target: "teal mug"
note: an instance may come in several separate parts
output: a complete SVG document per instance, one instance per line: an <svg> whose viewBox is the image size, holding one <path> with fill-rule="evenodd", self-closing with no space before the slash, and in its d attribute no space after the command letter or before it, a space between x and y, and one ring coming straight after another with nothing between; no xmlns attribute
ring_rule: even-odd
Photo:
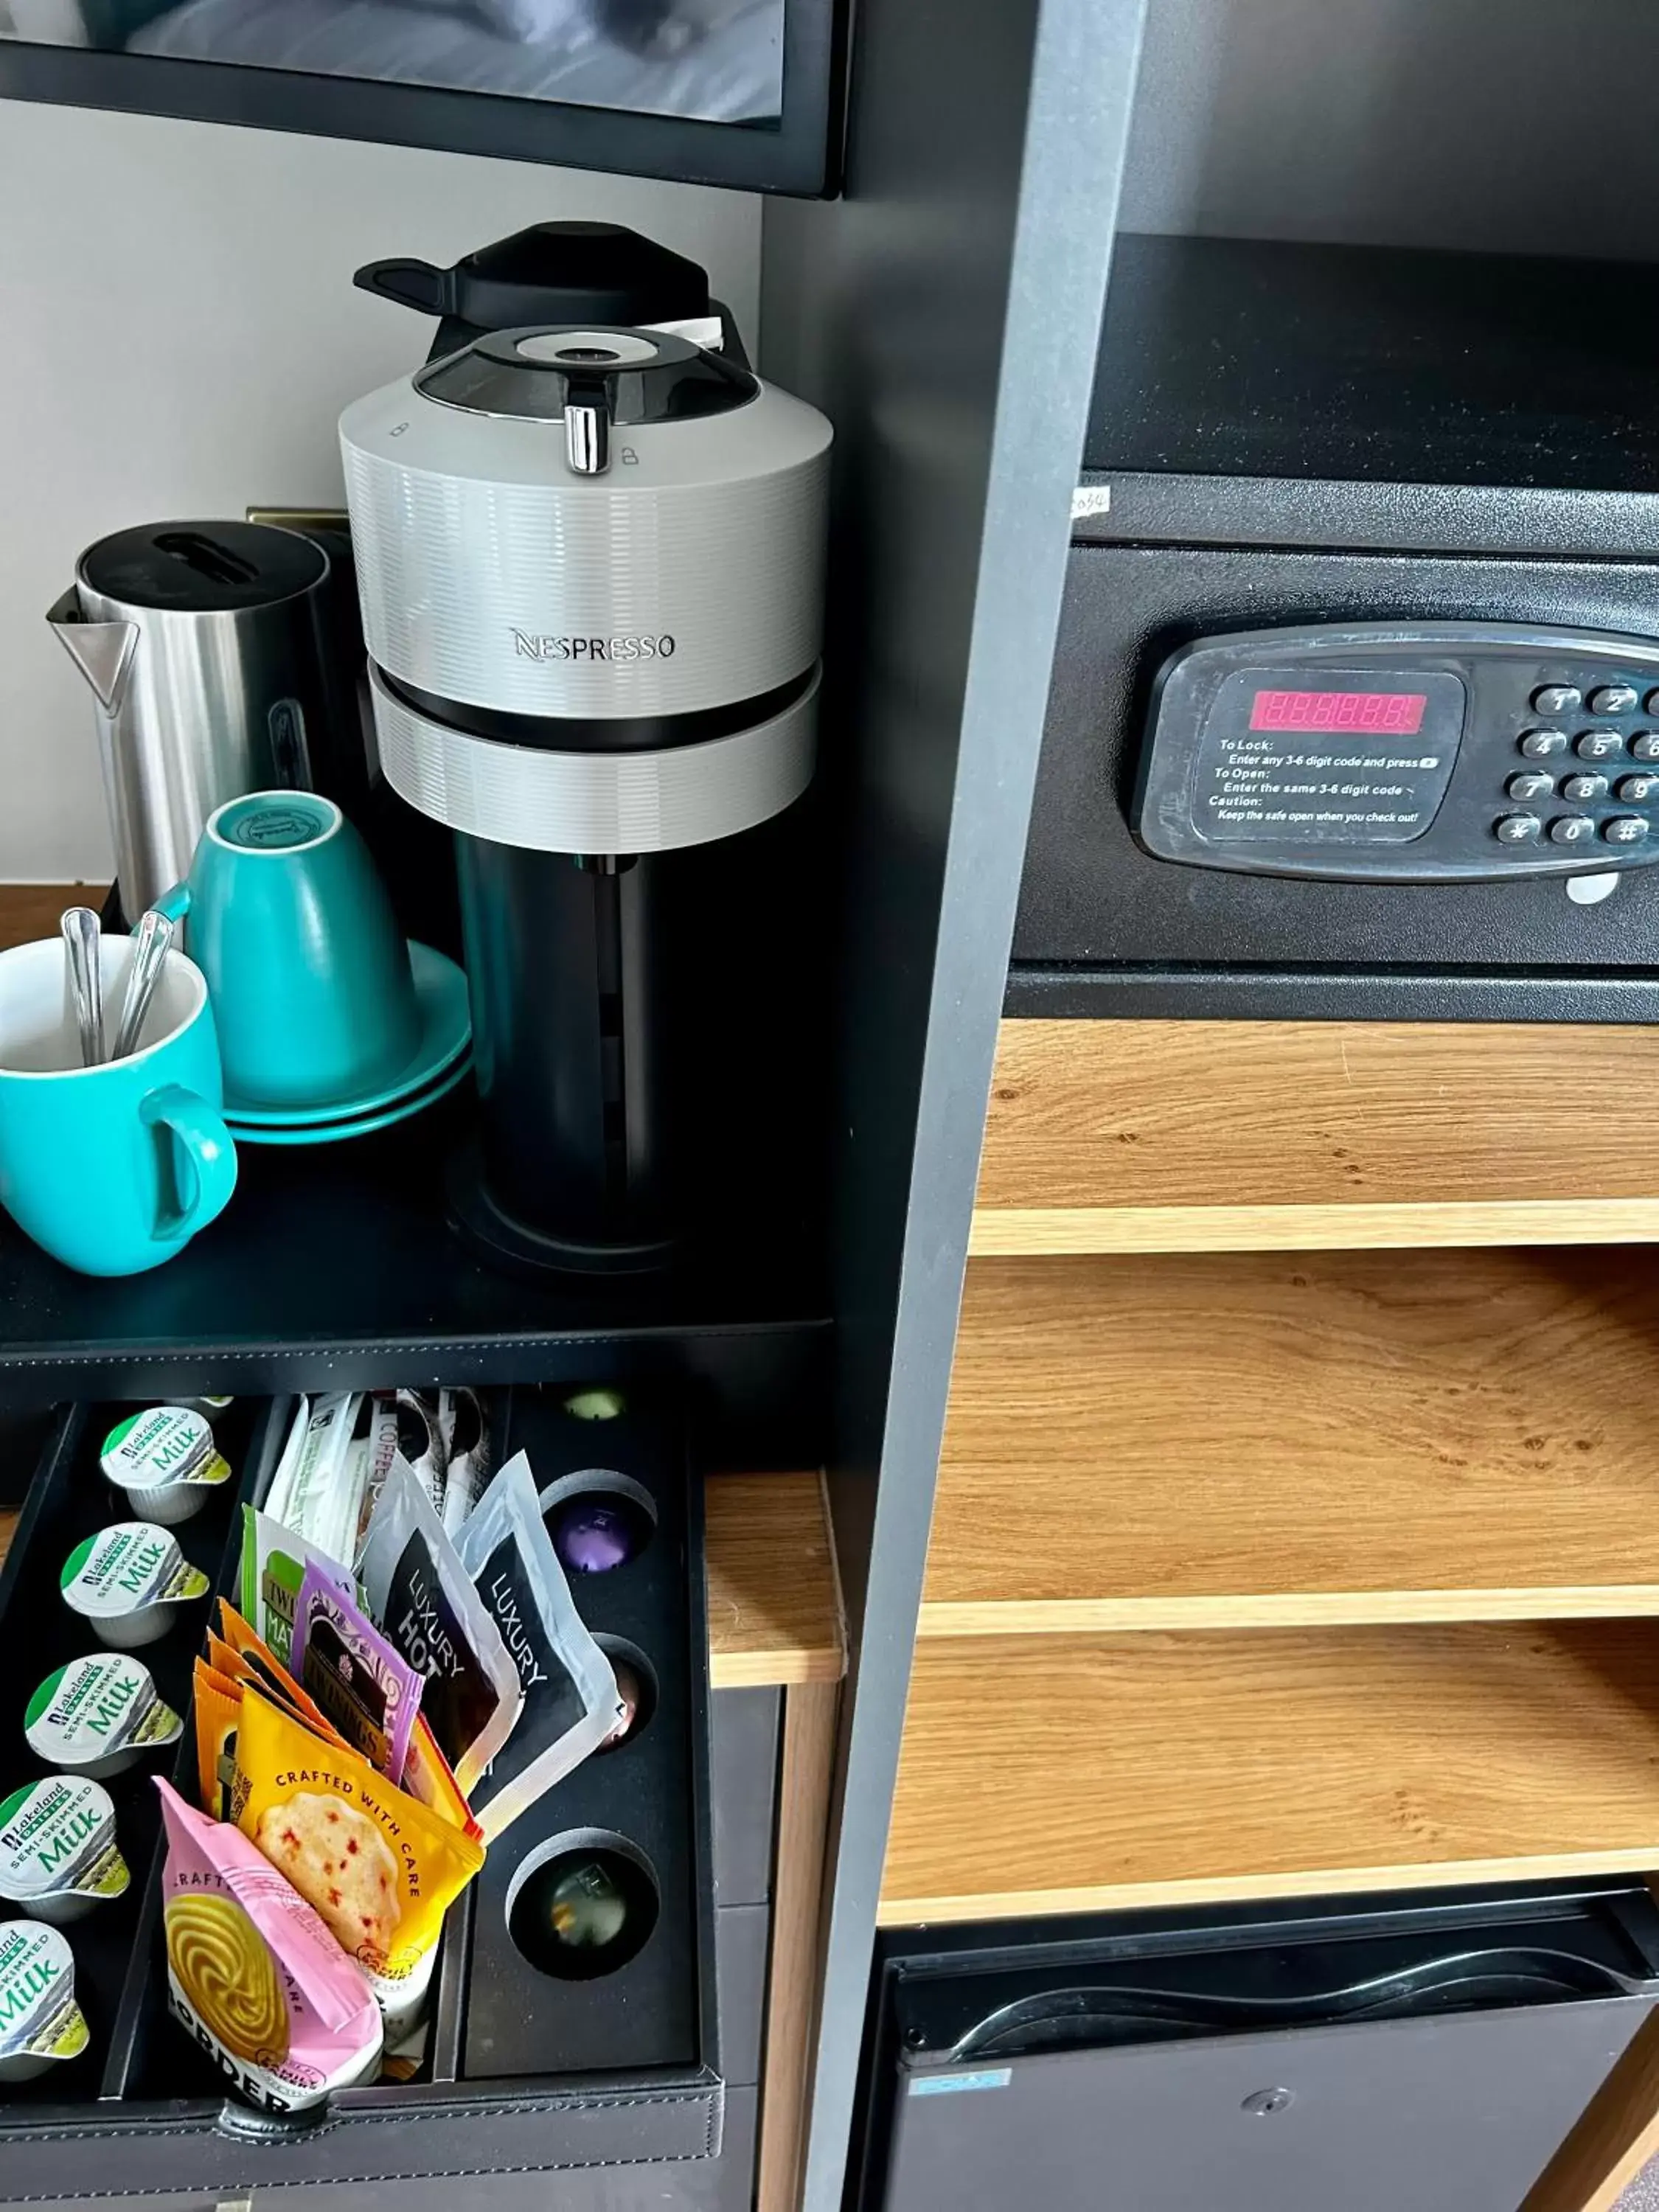
<svg viewBox="0 0 1659 2212"><path fill-rule="evenodd" d="M224 1209L236 1187L237 1155L221 1115L222 1078L214 1020L204 979L194 964L177 952L167 955L135 1052L118 1060L83 1067L63 943L53 939L0 952L0 1200L24 1233L64 1264L86 1274L115 1276L139 1273L167 1260ZM99 939L105 1008L119 1008L135 945L126 936Z"/></svg>
<svg viewBox="0 0 1659 2212"><path fill-rule="evenodd" d="M185 922L187 950L205 976L216 1022L228 1105L280 1109L336 1108L395 1079L419 1048L420 1022L407 945L368 851L336 804L318 794L296 790L256 793L227 802L210 816L197 845L187 880L155 902L161 911Z"/></svg>

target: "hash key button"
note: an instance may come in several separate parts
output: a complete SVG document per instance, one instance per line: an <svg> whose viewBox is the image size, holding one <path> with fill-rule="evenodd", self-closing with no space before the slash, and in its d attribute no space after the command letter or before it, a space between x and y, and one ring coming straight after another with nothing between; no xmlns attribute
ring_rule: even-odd
<svg viewBox="0 0 1659 2212"><path fill-rule="evenodd" d="M1601 835L1606 842L1617 845L1632 845L1644 841L1649 834L1649 823L1644 817L1638 816L1615 816L1603 823Z"/></svg>

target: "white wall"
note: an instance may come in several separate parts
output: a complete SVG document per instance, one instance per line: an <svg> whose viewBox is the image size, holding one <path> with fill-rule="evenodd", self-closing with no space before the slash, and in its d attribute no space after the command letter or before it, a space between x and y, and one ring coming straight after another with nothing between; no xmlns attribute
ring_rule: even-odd
<svg viewBox="0 0 1659 2212"><path fill-rule="evenodd" d="M1659 78L1659 9L1639 0L1152 0L1123 205L1124 227L1145 230L1659 258L1659 135L1646 120L1650 88Z"/></svg>
<svg viewBox="0 0 1659 2212"><path fill-rule="evenodd" d="M89 696L42 618L86 544L118 526L172 517L238 515L247 504L341 504L334 422L346 400L409 369L423 354L434 325L352 288L353 269L376 257L413 255L441 264L527 222L567 216L630 223L708 265L714 288L752 333L758 282L759 203L750 196L442 155L150 118L0 102L0 880L100 880L111 866Z"/></svg>

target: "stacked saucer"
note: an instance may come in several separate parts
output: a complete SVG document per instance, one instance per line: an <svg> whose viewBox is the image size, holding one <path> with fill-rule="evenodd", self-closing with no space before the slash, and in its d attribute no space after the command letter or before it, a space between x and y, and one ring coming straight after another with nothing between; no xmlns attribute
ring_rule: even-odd
<svg viewBox="0 0 1659 2212"><path fill-rule="evenodd" d="M441 952L410 939L409 951L420 1024L419 1042L398 1076L341 1098L305 1108L276 1109L241 1102L226 1087L223 1119L239 1143L295 1146L319 1145L372 1133L413 1116L453 1091L469 1073L471 1062L470 1009L465 973Z"/></svg>

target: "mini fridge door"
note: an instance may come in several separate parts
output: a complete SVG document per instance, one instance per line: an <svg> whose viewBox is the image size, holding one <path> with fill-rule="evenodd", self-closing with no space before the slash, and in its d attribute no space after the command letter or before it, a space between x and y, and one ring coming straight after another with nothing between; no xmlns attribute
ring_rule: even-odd
<svg viewBox="0 0 1659 2212"><path fill-rule="evenodd" d="M1022 2205L1058 2212L1512 2212L1650 2008L1652 1997L1632 1996L1510 2010L1034 2056L955 2072L900 2076L884 2212L1006 2212Z"/></svg>

